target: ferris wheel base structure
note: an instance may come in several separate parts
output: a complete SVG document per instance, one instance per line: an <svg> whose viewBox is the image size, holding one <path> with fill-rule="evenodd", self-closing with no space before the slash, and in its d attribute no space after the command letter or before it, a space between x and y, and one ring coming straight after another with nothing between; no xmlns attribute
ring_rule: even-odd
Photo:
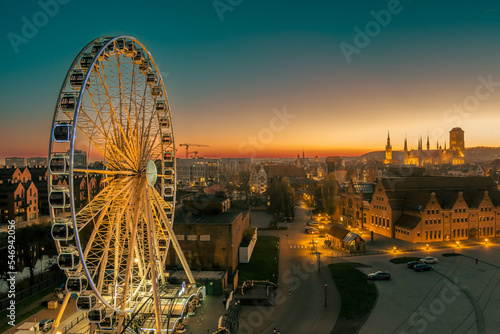
<svg viewBox="0 0 500 334"><path fill-rule="evenodd" d="M123 333L128 332L174 332L185 325L188 314L204 299L205 289L197 285L173 230L176 187L176 152L171 113L162 76L151 54L141 42L130 36L99 37L89 43L77 54L66 75L57 98L50 135L48 176L49 202L53 236L58 253L58 265L67 275L66 288L67 296L52 330L56 332L70 294L77 294L77 309L86 312L89 332ZM168 251L175 251L188 278L187 285L175 287L168 284L164 270ZM86 150L89 159L100 161L99 168L75 161L76 151Z"/></svg>

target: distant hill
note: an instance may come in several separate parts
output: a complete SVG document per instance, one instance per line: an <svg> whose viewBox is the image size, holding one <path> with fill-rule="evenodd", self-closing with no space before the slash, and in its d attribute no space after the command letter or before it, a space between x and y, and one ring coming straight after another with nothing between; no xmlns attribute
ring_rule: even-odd
<svg viewBox="0 0 500 334"><path fill-rule="evenodd" d="M500 147L473 147L469 148L466 148L466 161L470 162L477 161L486 162L490 162L496 159L500 158ZM361 155L361 158L382 160L385 159L385 151L374 151ZM403 161L403 151L393 151L393 159Z"/></svg>

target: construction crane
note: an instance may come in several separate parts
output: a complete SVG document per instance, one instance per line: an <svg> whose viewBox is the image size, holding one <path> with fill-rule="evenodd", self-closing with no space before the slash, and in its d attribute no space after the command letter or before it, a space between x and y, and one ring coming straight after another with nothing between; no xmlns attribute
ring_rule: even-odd
<svg viewBox="0 0 500 334"><path fill-rule="evenodd" d="M190 158L189 157L189 148L190 146L199 147L209 147L209 145L198 144L194 144L186 143L184 144L179 144L179 146L185 146L186 148L186 159Z"/></svg>

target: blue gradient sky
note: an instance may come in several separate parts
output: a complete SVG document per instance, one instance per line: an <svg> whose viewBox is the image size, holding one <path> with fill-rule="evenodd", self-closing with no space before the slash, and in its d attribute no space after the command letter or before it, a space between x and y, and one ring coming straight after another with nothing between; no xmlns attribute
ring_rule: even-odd
<svg viewBox="0 0 500 334"><path fill-rule="evenodd" d="M141 40L152 54L163 75L173 115L176 143L204 143L211 146L199 149L201 155L255 157L293 156L304 148L307 155L357 155L384 147L387 131L391 131L394 150L402 149L405 133L411 146L416 147L418 136L430 133L432 141L443 143L451 127L460 126L465 130L466 146L500 146L498 127L500 123L500 83L489 92L485 86L479 92L490 93L468 112L460 113L452 109L474 98L480 77L500 82L500 4L494 1L475 3L468 1L400 1L400 13L391 15L391 21L348 63L340 48L342 41L354 46L355 26L362 30L374 19L371 12L386 9L391 1L242 1L220 18L212 1L64 1L55 15L25 44L20 44L16 53L8 38L9 32L22 36L23 16L30 21L42 9L37 1L2 1L0 5L1 40L0 45L0 158L8 156L47 156L51 120L59 88L72 60L84 45L98 36L128 34ZM268 131L276 110L285 110L295 117L270 136ZM252 137L257 137L257 145L252 144ZM228 0L218 1L229 5Z"/></svg>

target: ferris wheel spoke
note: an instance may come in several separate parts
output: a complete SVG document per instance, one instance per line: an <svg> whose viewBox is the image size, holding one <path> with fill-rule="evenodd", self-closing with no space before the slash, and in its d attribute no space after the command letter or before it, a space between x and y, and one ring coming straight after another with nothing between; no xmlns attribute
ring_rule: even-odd
<svg viewBox="0 0 500 334"><path fill-rule="evenodd" d="M86 227L88 223L94 219L94 217L107 208L110 204L114 196L118 196L129 187L130 178L126 178L124 179L112 180L94 199L75 215L76 221L76 227L79 232Z"/></svg>
<svg viewBox="0 0 500 334"><path fill-rule="evenodd" d="M124 151L129 155L137 157L137 151L135 145L128 140L129 137L126 134L122 126L122 124L117 115L111 99L109 89L106 82L106 75L104 69L104 64L102 67L102 74L101 71L98 72L102 87L103 87L108 100L111 117L111 124L113 127L113 133L116 140L120 139L120 141L124 143Z"/></svg>
<svg viewBox="0 0 500 334"><path fill-rule="evenodd" d="M98 281L98 290L102 291L102 283L110 280L115 282L119 279L120 267L117 263L117 247L120 247L122 239L117 234L121 226L120 222L125 220L124 215L127 205L131 197L131 189L127 186L128 190L123 192L119 196L114 196L105 209L101 213L94 229L92 237L85 250L89 271L93 274L93 279ZM106 272L107 268L111 268L111 272Z"/></svg>
<svg viewBox="0 0 500 334"><path fill-rule="evenodd" d="M86 136L93 145L103 156L114 167L120 167L113 162L123 160L127 162L131 169L134 165L134 164L127 154L120 149L114 144L115 140L110 137L104 126L99 126L90 116L85 110L84 108L81 108L82 114L86 119L82 119L79 126L80 131ZM102 114L97 105L91 93L88 94L94 108L96 116L99 120L100 124L106 123L101 114ZM86 129L90 127L87 123L93 126L94 133L88 133L91 131Z"/></svg>
<svg viewBox="0 0 500 334"><path fill-rule="evenodd" d="M116 57L118 73L118 84L119 104L120 110L125 110L127 121L127 132L129 135L131 140L135 139L133 135L133 125L131 119L129 108L127 105L125 98L123 83L121 66L120 65L120 57L119 59L118 54L117 52Z"/></svg>
<svg viewBox="0 0 500 334"><path fill-rule="evenodd" d="M164 224L173 246L181 262L191 284L196 282L195 281L179 244L171 225L167 223ZM152 191L154 201L158 207L162 207L162 199L156 191ZM159 211L163 221L168 222L169 220L163 210Z"/></svg>
<svg viewBox="0 0 500 334"><path fill-rule="evenodd" d="M130 176L135 175L138 173L128 170L106 170L86 169L73 169L73 172L79 173L92 174L114 175Z"/></svg>

